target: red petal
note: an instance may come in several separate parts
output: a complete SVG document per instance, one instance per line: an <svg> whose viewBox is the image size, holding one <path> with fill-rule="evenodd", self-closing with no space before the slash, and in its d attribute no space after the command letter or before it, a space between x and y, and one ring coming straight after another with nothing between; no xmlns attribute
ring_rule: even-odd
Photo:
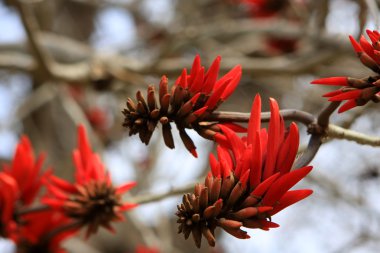
<svg viewBox="0 0 380 253"><path fill-rule="evenodd" d="M127 191L131 189L132 188L138 184L135 182L130 182L125 184L124 184L118 187L117 186L116 193L117 194L122 194Z"/></svg>
<svg viewBox="0 0 380 253"><path fill-rule="evenodd" d="M251 108L251 112L249 121L248 125L247 142L248 144L252 144L252 145L257 142L255 142L256 134L259 130L260 132L261 124L261 98L259 94L256 94Z"/></svg>
<svg viewBox="0 0 380 253"><path fill-rule="evenodd" d="M309 189L304 189L306 190L295 190L286 192L283 197L279 200L279 203L274 206L273 210L269 212L269 215L273 216L274 215L280 211L293 204L309 196L313 193L313 191Z"/></svg>
<svg viewBox="0 0 380 253"><path fill-rule="evenodd" d="M224 77L226 79L230 77L232 78L230 82L229 80L229 84L223 93L221 97L221 99L225 100L233 93L240 81L242 73L242 69L240 65L237 65L221 79L221 81ZM218 87L218 83L217 82L216 87Z"/></svg>
<svg viewBox="0 0 380 253"><path fill-rule="evenodd" d="M64 191L71 193L75 193L76 191L76 189L74 185L62 179L52 175L47 178L51 181L51 183Z"/></svg>
<svg viewBox="0 0 380 253"><path fill-rule="evenodd" d="M214 136L214 141L220 145L224 145L223 146L231 148L231 146L229 142L227 137L224 135L220 133L216 133Z"/></svg>
<svg viewBox="0 0 380 253"><path fill-rule="evenodd" d="M348 91L338 95L329 98L329 101L339 101L346 100L355 99L361 96L362 90L357 89L357 90Z"/></svg>
<svg viewBox="0 0 380 253"><path fill-rule="evenodd" d="M196 78L195 76L192 85L190 89L191 92L196 93L201 91L202 90L202 86L204 81L204 74L205 70L204 67L201 67L201 68L197 74Z"/></svg>
<svg viewBox="0 0 380 253"><path fill-rule="evenodd" d="M243 133L247 132L247 128L244 127L234 123L222 123L222 125L227 127L233 131L239 133Z"/></svg>
<svg viewBox="0 0 380 253"><path fill-rule="evenodd" d="M265 193L273 183L280 175L280 173L276 173L265 180L261 183L252 191L250 195L254 197L260 197L264 195Z"/></svg>
<svg viewBox="0 0 380 253"><path fill-rule="evenodd" d="M126 203L122 205L119 209L119 211L122 211L120 212L125 211L131 209L132 209L138 206L138 204L130 203Z"/></svg>
<svg viewBox="0 0 380 253"><path fill-rule="evenodd" d="M353 108L357 106L356 102L353 98L352 100L349 100L339 108L338 113L342 113Z"/></svg>
<svg viewBox="0 0 380 253"><path fill-rule="evenodd" d="M360 53L364 51L363 50L360 45L353 37L354 36L349 35L349 38L354 49L356 53Z"/></svg>
<svg viewBox="0 0 380 253"><path fill-rule="evenodd" d="M18 188L17 183L14 178L8 175L3 172L0 172L0 186L1 190L0 195L0 202L1 210L0 215L1 213L1 218L0 223L6 224L12 219L14 211L14 205L16 201L16 194L18 194Z"/></svg>
<svg viewBox="0 0 380 253"><path fill-rule="evenodd" d="M183 88L187 88L188 84L187 83L187 72L186 68L184 68L181 74L180 78L178 82L179 83L177 84Z"/></svg>
<svg viewBox="0 0 380 253"><path fill-rule="evenodd" d="M221 170L221 174L223 175L223 178L225 178L229 176L231 172L233 165L233 163L229 153L227 149L221 146L218 146L217 148L217 152Z"/></svg>
<svg viewBox="0 0 380 253"><path fill-rule="evenodd" d="M367 34L371 40L373 42L371 43L375 43L377 42L379 37L372 31L368 29L366 30Z"/></svg>
<svg viewBox="0 0 380 253"><path fill-rule="evenodd" d="M194 59L190 73L190 77L188 81L189 85L189 90L192 91L192 87L193 83L201 68L201 60L199 55L197 54Z"/></svg>
<svg viewBox="0 0 380 253"><path fill-rule="evenodd" d="M192 114L194 114L199 117L200 116L203 114L204 114L204 112L209 108L206 106L203 107L197 110Z"/></svg>
<svg viewBox="0 0 380 253"><path fill-rule="evenodd" d="M290 126L289 132L287 137L285 141L280 149L277 164L276 166L279 172L282 174L289 172L292 167L293 164L298 151L299 143L299 137L298 128L297 126L293 121Z"/></svg>
<svg viewBox="0 0 380 253"><path fill-rule="evenodd" d="M211 95L207 101L205 105L209 107L211 111L212 110L213 110L219 101L221 101L221 96L226 87L227 87L229 80L227 80L220 86L215 90L213 91Z"/></svg>
<svg viewBox="0 0 380 253"><path fill-rule="evenodd" d="M252 148L251 171L250 169L250 185L251 189L253 189L257 187L260 183L262 174L262 156L261 141L259 132L257 130L256 134L255 143Z"/></svg>
<svg viewBox="0 0 380 253"><path fill-rule="evenodd" d="M267 206L272 206L277 201L292 187L299 181L303 178L312 170L312 166L309 166L294 170L282 176L272 184L273 185L269 188L262 201L262 205Z"/></svg>
<svg viewBox="0 0 380 253"><path fill-rule="evenodd" d="M209 155L209 159L211 170L211 171L214 177L216 177L220 178L221 176L220 168L220 164L212 153Z"/></svg>
<svg viewBox="0 0 380 253"><path fill-rule="evenodd" d="M323 97L332 97L343 93L345 92L341 90L338 90L330 92L324 94Z"/></svg>
<svg viewBox="0 0 380 253"><path fill-rule="evenodd" d="M348 86L348 81L347 77L329 77L327 78L317 79L312 81L311 84L315 84L330 85Z"/></svg>
<svg viewBox="0 0 380 253"><path fill-rule="evenodd" d="M371 44L367 41L363 35L360 38L360 44L363 49L372 59L376 61L376 63L380 63L380 57L374 53L374 49Z"/></svg>
<svg viewBox="0 0 380 253"><path fill-rule="evenodd" d="M268 136L267 153L267 157L265 167L263 174L263 179L265 179L269 177L273 174L275 168L278 150L279 149L279 145L282 140L280 140L280 119L279 108L277 102L272 98L270 98L270 107L271 115L269 125Z"/></svg>
<svg viewBox="0 0 380 253"><path fill-rule="evenodd" d="M229 143L232 150L234 154L235 160L236 160L240 159L243 154L243 149L244 151L245 146L241 139L230 129L222 125L218 125L226 136L227 138L228 143Z"/></svg>
<svg viewBox="0 0 380 253"><path fill-rule="evenodd" d="M202 92L204 92L206 94L210 94L213 89L217 79L220 66L221 58L220 56L217 56L210 67L205 76L205 81L203 85Z"/></svg>

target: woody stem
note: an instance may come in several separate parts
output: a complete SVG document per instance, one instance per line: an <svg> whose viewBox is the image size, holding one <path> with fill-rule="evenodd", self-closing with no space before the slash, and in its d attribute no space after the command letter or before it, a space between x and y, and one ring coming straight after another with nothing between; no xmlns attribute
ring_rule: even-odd
<svg viewBox="0 0 380 253"><path fill-rule="evenodd" d="M207 121L230 122L248 122L250 117L250 113L231 112L221 111L216 111L202 120ZM302 123L307 126L312 123L316 121L316 118L311 114L307 112L299 110L293 109L287 109L283 110L280 110L280 113L285 120L293 120ZM271 112L261 112L261 122L268 122L270 119Z"/></svg>

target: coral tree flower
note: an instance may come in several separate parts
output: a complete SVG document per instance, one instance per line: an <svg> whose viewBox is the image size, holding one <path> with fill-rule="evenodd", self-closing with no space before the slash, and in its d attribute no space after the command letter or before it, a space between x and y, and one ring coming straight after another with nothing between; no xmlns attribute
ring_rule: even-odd
<svg viewBox="0 0 380 253"><path fill-rule="evenodd" d="M53 175L48 178L46 186L48 190L48 194L43 199L44 203L72 218L79 220L83 226L88 224L87 235L97 232L100 225L112 231L113 230L110 224L113 221L123 220L122 212L130 209L136 206L135 204L125 203L122 202L122 194L135 186L135 182L125 184L118 187L113 187L110 177L98 155L92 151L88 141L84 126L79 126L78 131L78 149L74 150L73 155L73 160L76 168L75 175L75 183L70 183Z"/></svg>
<svg viewBox="0 0 380 253"><path fill-rule="evenodd" d="M34 152L31 145L30 140L26 136L22 136L19 143L16 148L16 151L14 157L10 166L6 165L3 165L4 172L8 174L16 180L19 191L19 195L18 197L22 204L26 206L32 204L36 196L42 185L42 181L45 175L46 176L48 172L42 174L41 169L45 158L45 154L40 154L35 160Z"/></svg>
<svg viewBox="0 0 380 253"><path fill-rule="evenodd" d="M42 185L42 181L46 173L41 173L41 170L44 159L44 155L39 155L35 160L34 152L30 142L26 136L22 136L16 148L15 154L10 165L3 164L3 172L0 172L0 213L1 217L0 226L0 234L6 237L11 236L11 230L14 230L18 226L14 220L16 210L18 206L26 207L32 204L36 196Z"/></svg>
<svg viewBox="0 0 380 253"><path fill-rule="evenodd" d="M338 90L322 95L330 100L328 101L347 101L339 109L338 113L344 112L358 106L364 105L371 100L376 103L380 101L380 56L380 33L377 31L373 31L367 30L367 33L371 41L371 43L367 41L363 35L362 35L358 43L351 35L349 38L354 49L363 65L376 72L376 76L371 76L360 79L349 77L333 77L318 79L311 82L313 84L317 84L337 86L343 86Z"/></svg>
<svg viewBox="0 0 380 253"><path fill-rule="evenodd" d="M206 178L204 184L197 184L193 194L184 194L181 206L177 206L177 212L179 227L179 233L183 233L186 239L192 234L197 247L201 246L202 235L206 238L210 246L215 246L215 227L220 227L235 237L242 239L250 238L246 231L240 229L243 227L267 230L280 226L271 221L271 217L283 209L307 197L313 192L309 189L301 190L289 190L312 170L311 166L291 170L297 153L299 142L299 136L296 124L292 123L289 128L285 129L283 120L279 113L277 102L273 99L270 100L271 114L269 129L261 128L260 114L261 110L261 98L257 95L252 106L247 135L241 138L228 127L221 126L224 133L218 136L217 158L211 154L210 159L211 171Z"/></svg>
<svg viewBox="0 0 380 253"><path fill-rule="evenodd" d="M69 237L74 235L78 229L74 228L70 229L66 228L71 222L71 220L61 213L54 210L47 210L43 211L29 213L22 216L22 225L19 230L17 248L16 253L66 253L66 251L60 247L61 242ZM61 231L60 228L64 228L63 227L67 229Z"/></svg>
<svg viewBox="0 0 380 253"><path fill-rule="evenodd" d="M127 107L123 112L125 118L123 126L130 128L129 135L138 134L143 143L148 144L159 121L162 125L162 130L165 143L169 148L174 148L174 143L170 123L174 122L178 128L180 136L186 148L197 158L196 148L193 142L186 132L186 128L195 130L202 136L209 139L213 139L214 132L220 129L214 125L201 125L201 121L211 114L218 106L230 96L235 89L241 77L242 71L239 65L235 67L225 75L218 79L218 75L220 67L221 57L218 56L207 71L201 65L201 61L198 54L194 60L190 73L185 69L183 69L182 75L178 78L171 89L168 88L168 80L165 75L161 79L158 95L159 107L155 95L156 92L154 86L149 86L146 101L140 90L136 95L137 103L128 97L127 103Z"/></svg>

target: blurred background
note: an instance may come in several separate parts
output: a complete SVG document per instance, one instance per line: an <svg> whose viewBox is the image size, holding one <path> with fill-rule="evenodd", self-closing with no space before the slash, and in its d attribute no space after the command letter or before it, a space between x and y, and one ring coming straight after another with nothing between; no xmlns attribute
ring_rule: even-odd
<svg viewBox="0 0 380 253"><path fill-rule="evenodd" d="M160 131L156 131L149 146L142 144L137 136L130 137L122 126L123 116L121 112L128 97L133 97L138 89L145 90L148 84L158 84L161 75L167 75L172 85L184 67L190 67L195 54L200 54L204 65L208 66L217 55L222 56L221 73L225 73L238 63L243 67L243 78L233 96L221 106L222 110L249 112L254 95L259 92L264 99L264 110L268 109L268 98L273 97L279 101L281 108L303 110L316 114L327 102L321 96L329 88L312 86L308 83L315 78L346 75L359 78L372 73L357 60L348 39L350 33L356 38L367 29L378 29L380 1L370 0L196 0L190 1L168 0L0 0L0 162L11 161L20 134L27 134L38 152L46 151L49 156L44 168L52 167L59 176L70 179L74 173L70 154L76 143L76 126L80 123L86 124L95 151L101 154L116 184L136 180L138 184L127 198L153 193L163 193L175 188L201 181L208 170L208 154L214 147L212 143L190 132L198 149L199 158L195 159L186 151L177 135L175 150L165 148ZM290 252L294 253L315 252L380 252L380 206L379 149L339 140L326 140L312 163L314 170L298 188L313 188L314 194L304 201L281 212L272 219L282 227L269 231L249 230L250 240L239 240L219 230L216 247L211 250L204 241L201 249L197 251L192 240L185 241L182 235L177 235L176 204L180 202L180 195L143 205L126 214L128 221L118 224L116 235L102 231L87 241L81 236L67 240L64 246L72 253L131 253L140 245L156 249L160 252ZM369 134L380 135L380 117L374 104L361 108L357 108L341 115L333 115L332 123ZM0 239L0 252L13 252L12 242ZM300 125L302 148L307 142L306 129Z"/></svg>

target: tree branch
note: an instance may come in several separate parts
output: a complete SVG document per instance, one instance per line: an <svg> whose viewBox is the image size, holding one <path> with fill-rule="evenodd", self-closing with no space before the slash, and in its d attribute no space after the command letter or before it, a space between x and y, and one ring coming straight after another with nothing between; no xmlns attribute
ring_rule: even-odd
<svg viewBox="0 0 380 253"><path fill-rule="evenodd" d="M338 139L342 139L350 141L353 141L359 144L366 145L374 146L375 147L379 147L380 145L380 137L372 136L371 136L351 130L347 129L331 124L330 124L326 130L326 135L331 138Z"/></svg>
<svg viewBox="0 0 380 253"><path fill-rule="evenodd" d="M231 112L221 111L215 111L209 116L207 116L204 120L208 121L229 122L248 122L250 117L250 113ZM307 126L312 123L316 121L316 118L311 114L307 112L299 110L293 109L285 109L279 111L284 120L293 120L301 123ZM261 122L269 122L271 113L269 112L261 112Z"/></svg>
<svg viewBox="0 0 380 253"><path fill-rule="evenodd" d="M295 168L299 168L303 167L307 165L312 161L319 149L322 144L322 139L326 134L326 130L328 126L329 119L332 114L339 106L341 102L332 102L320 112L315 123L309 123L308 130L311 135L307 147L300 157L298 157L294 165Z"/></svg>

